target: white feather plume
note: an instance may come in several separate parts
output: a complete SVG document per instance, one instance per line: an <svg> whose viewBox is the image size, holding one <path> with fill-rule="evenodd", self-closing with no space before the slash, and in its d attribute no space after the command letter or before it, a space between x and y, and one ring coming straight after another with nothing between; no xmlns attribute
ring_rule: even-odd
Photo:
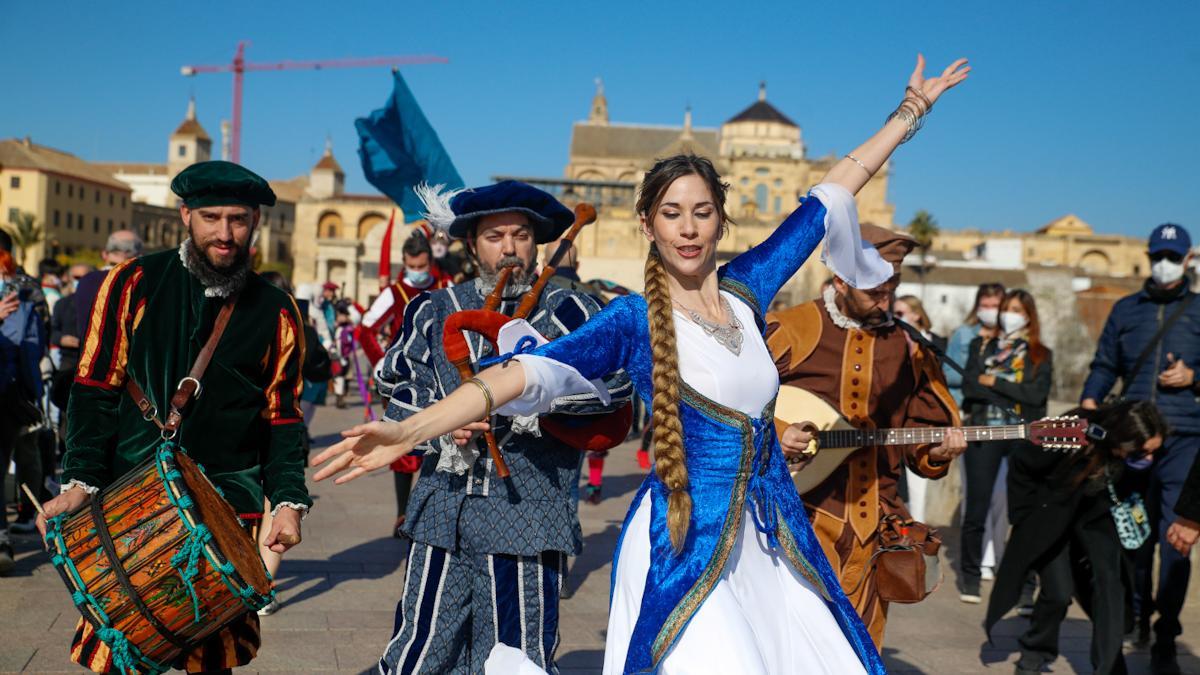
<svg viewBox="0 0 1200 675"><path fill-rule="evenodd" d="M466 188L454 189L447 189L444 184L431 185L423 182L412 188L425 207L423 217L433 226L446 232L456 217L450 205L452 198L466 190Z"/></svg>

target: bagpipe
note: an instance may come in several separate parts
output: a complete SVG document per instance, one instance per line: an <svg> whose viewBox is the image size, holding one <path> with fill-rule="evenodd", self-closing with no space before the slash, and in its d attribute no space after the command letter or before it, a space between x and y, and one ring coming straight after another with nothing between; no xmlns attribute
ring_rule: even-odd
<svg viewBox="0 0 1200 675"><path fill-rule="evenodd" d="M575 220L552 257L542 269L536 281L523 297L513 315L509 316L498 311L503 290L508 284L513 268L507 267L501 270L496 286L486 298L483 309L459 311L449 316L443 328L443 348L447 357L456 368L463 383L474 376L467 331L477 333L487 340L495 352L500 353L497 342L500 329L510 321L527 318L535 309L546 286L556 271L556 267L573 245L574 239L582 228L596 219L596 210L590 203L580 203L575 208ZM582 451L608 450L624 441L632 421L632 405L627 403L617 410L603 415L580 416L559 414L544 415L539 420L541 429L563 442ZM483 433L489 454L501 479L511 475L491 430Z"/></svg>

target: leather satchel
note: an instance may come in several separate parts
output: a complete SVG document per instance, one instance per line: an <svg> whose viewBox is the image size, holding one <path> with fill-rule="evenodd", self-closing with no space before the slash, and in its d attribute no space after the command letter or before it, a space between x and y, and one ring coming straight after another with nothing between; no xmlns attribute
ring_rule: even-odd
<svg viewBox="0 0 1200 675"><path fill-rule="evenodd" d="M883 601L906 604L921 602L940 585L942 579L939 554L942 541L938 531L921 522L905 520L896 515L888 515L881 520L879 528L879 548L872 557L878 595Z"/></svg>

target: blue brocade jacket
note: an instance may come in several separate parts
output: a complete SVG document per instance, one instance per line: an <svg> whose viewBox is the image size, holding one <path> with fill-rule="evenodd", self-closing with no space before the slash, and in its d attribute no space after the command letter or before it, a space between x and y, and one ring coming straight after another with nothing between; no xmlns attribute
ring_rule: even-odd
<svg viewBox="0 0 1200 675"><path fill-rule="evenodd" d="M847 599L816 538L790 476L773 426L773 401L755 418L714 402L681 381L680 411L693 512L683 551L674 553L666 524L668 489L650 472L634 498L625 527L647 491L651 497L651 561L642 602L624 670L632 673L655 672L670 649L721 577L740 528L747 499L751 500L754 523L824 598L847 639L870 674L887 672L861 619ZM579 329L532 352L571 365L589 380L624 369L649 408L653 395L651 354L645 298L634 295L617 298ZM825 207L816 197L808 197L765 242L740 255L719 270L720 286L745 301L755 312L760 333L765 328L764 314L773 297L810 255L824 235ZM614 584L621 545L619 541L613 563Z"/></svg>

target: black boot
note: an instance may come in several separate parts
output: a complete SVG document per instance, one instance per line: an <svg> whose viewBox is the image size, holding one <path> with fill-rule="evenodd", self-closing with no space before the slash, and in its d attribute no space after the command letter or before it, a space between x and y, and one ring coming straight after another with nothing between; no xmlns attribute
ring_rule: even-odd
<svg viewBox="0 0 1200 675"><path fill-rule="evenodd" d="M1182 671L1178 663L1174 639L1168 639L1158 638L1151 649L1151 674L1156 675L1180 675Z"/></svg>

